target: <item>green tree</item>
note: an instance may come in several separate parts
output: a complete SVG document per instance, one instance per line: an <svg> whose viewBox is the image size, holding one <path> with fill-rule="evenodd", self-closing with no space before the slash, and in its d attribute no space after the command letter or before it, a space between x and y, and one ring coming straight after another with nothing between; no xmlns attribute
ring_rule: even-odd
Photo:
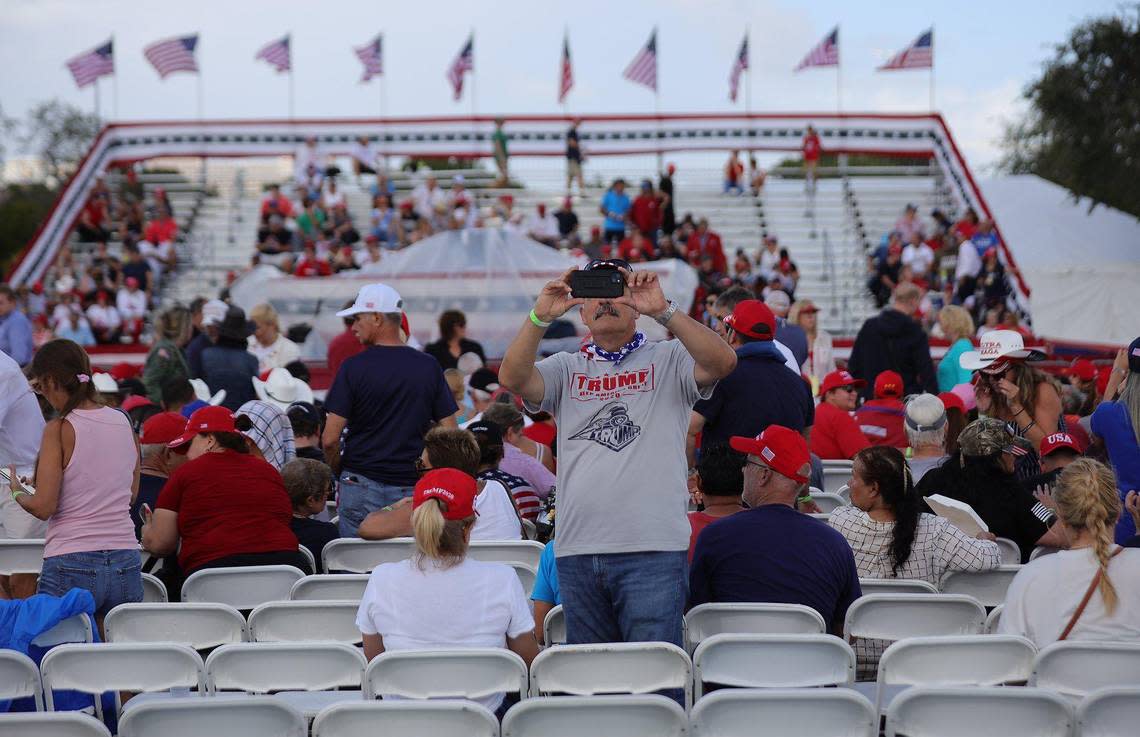
<svg viewBox="0 0 1140 737"><path fill-rule="evenodd" d="M100 130L101 124L96 116L85 113L76 107L58 100L50 100L39 103L28 113L23 142L26 148L40 156L48 174L61 183L86 153Z"/></svg>
<svg viewBox="0 0 1140 737"><path fill-rule="evenodd" d="M11 185L0 190L0 274L5 273L10 260L31 240L37 229L50 210L57 193L42 184Z"/></svg>
<svg viewBox="0 0 1140 737"><path fill-rule="evenodd" d="M1025 117L1006 128L1003 144L1005 154L999 168L1013 174L1034 174L1068 188L1074 195L1091 198L1093 207L1102 203L1140 217L1140 185L1136 182L1140 168L1140 4L1115 16L1088 20L1074 29L1066 42L1057 46L1053 58L1045 63L1041 76L1023 92L1031 107Z"/></svg>

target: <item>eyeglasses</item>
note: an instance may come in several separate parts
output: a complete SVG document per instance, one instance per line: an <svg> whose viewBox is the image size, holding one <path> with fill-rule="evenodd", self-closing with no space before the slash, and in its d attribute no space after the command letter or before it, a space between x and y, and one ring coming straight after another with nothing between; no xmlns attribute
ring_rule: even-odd
<svg viewBox="0 0 1140 737"><path fill-rule="evenodd" d="M840 391L853 392L857 391L855 387L850 385L845 386L837 387Z"/></svg>
<svg viewBox="0 0 1140 737"><path fill-rule="evenodd" d="M611 268L624 269L628 271L633 271L632 267L629 262L622 259L594 259L587 263L585 270L592 270L600 268Z"/></svg>
<svg viewBox="0 0 1140 737"><path fill-rule="evenodd" d="M421 476L434 469L430 466L425 464L422 458L416 458L414 462L414 467L418 475Z"/></svg>
<svg viewBox="0 0 1140 737"><path fill-rule="evenodd" d="M748 460L745 460L746 465L751 465L759 468L765 470L772 470L770 467L764 464Z"/></svg>

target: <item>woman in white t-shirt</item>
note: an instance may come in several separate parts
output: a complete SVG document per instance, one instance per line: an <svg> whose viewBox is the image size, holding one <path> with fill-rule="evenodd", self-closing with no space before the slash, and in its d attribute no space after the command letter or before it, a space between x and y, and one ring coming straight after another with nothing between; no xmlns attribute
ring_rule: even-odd
<svg viewBox="0 0 1140 737"><path fill-rule="evenodd" d="M1040 648L1062 639L1136 641L1140 636L1140 549L1122 549L1113 543L1114 529L1121 507L1114 474L1108 467L1089 458L1080 458L1064 468L1052 493L1060 529L1069 542L1069 549L1038 558L1023 567L1010 584L998 628L999 633L1021 635L1031 640ZM1080 603L1090 594L1083 610Z"/></svg>
<svg viewBox="0 0 1140 737"><path fill-rule="evenodd" d="M382 564L373 569L355 620L362 634L365 656L370 660L387 651L503 647L521 656L528 667L538 652L532 613L520 581L513 569L505 564L473 560L466 555L477 517L475 509L479 486L472 476L456 469L442 468L429 471L416 483L412 499L412 527L417 552L412 558L396 563ZM476 700L491 711L498 711L504 700L502 692ZM461 616L438 616L442 613L461 613Z"/></svg>

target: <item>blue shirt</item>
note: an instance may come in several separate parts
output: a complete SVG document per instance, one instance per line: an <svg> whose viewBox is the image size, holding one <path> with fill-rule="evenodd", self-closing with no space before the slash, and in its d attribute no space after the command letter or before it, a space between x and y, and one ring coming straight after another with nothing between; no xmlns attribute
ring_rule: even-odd
<svg viewBox="0 0 1140 737"><path fill-rule="evenodd" d="M31 324L23 312L18 309L14 309L6 317L0 318L0 350L7 354L22 367L29 363L34 355Z"/></svg>
<svg viewBox="0 0 1140 737"><path fill-rule="evenodd" d="M631 204L629 197L623 193L619 194L611 188L605 194L601 202L601 206L607 214L604 223L604 230L623 230L627 227L624 219L614 219L610 214L612 213L625 218L630 208Z"/></svg>
<svg viewBox="0 0 1140 737"><path fill-rule="evenodd" d="M541 601L560 606L561 602L554 547L555 543L552 539L546 545L540 557L539 565L532 593L530 598L535 601Z"/></svg>
<svg viewBox="0 0 1140 737"><path fill-rule="evenodd" d="M86 322L81 322L73 329L66 323L56 330L56 336L57 338L70 340L84 347L93 346L96 342L90 327Z"/></svg>
<svg viewBox="0 0 1140 737"><path fill-rule="evenodd" d="M940 392L948 392L956 385L970 382L972 378L972 372L961 367L960 358L962 353L973 350L973 345L968 338L959 338L949 348L939 363L937 371L938 388Z"/></svg>
<svg viewBox="0 0 1140 737"><path fill-rule="evenodd" d="M698 537L691 566L689 608L711 602L789 603L809 606L820 613L832 633L841 632L848 607L861 593L854 557L850 546L844 537L825 523L782 504L769 504L737 513L713 522Z"/></svg>
<svg viewBox="0 0 1140 737"><path fill-rule="evenodd" d="M442 369L434 357L406 346L372 346L342 362L325 401L326 410L347 420L347 428L342 449L342 469L356 472L375 482L404 487L414 485L417 479L414 462L423 452L423 437L432 424L456 413L458 407L444 378Z"/></svg>
<svg viewBox="0 0 1140 737"><path fill-rule="evenodd" d="M984 257L985 252L991 247L996 247L999 242L996 233L992 232L985 234L977 233L970 239L979 255Z"/></svg>
<svg viewBox="0 0 1140 737"><path fill-rule="evenodd" d="M1140 490L1140 446L1137 441L1132 423L1125 405L1118 401L1106 401L1097 406L1091 417L1091 428L1093 433L1103 439L1117 480L1118 492L1122 501L1129 490ZM1115 528L1115 542L1122 544L1137 533L1134 521L1126 510L1121 516Z"/></svg>
<svg viewBox="0 0 1140 737"><path fill-rule="evenodd" d="M809 350L806 332L800 326L792 324L783 318L777 318L776 339L790 350L799 366L803 366L807 361Z"/></svg>

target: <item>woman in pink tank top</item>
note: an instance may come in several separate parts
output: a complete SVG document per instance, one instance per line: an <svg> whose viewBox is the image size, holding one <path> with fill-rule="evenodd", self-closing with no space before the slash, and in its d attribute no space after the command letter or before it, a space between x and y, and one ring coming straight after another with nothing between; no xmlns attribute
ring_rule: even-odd
<svg viewBox="0 0 1140 737"><path fill-rule="evenodd" d="M46 425L36 467L35 495L13 485L13 497L29 513L48 522L45 551L37 592L59 596L76 587L90 591L95 600L97 622L118 603L142 601L140 554L129 510L139 485L140 452L126 414L98 403L88 356L80 346L70 340L53 340L41 347L33 359L29 372L31 385L59 414Z"/></svg>

